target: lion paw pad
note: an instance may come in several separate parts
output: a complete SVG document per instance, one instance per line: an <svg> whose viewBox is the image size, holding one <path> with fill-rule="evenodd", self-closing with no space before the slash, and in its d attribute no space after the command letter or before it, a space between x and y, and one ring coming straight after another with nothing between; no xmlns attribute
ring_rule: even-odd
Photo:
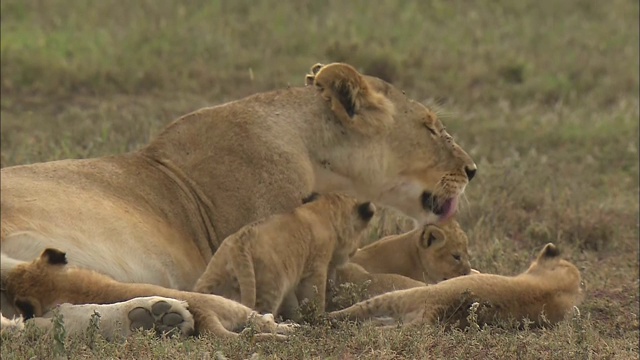
<svg viewBox="0 0 640 360"><path fill-rule="evenodd" d="M142 307L137 307L133 309L127 314L130 321L130 331L141 330L155 330L159 335L162 334L174 333L183 334L193 329L190 319L186 318L180 312L181 309L174 309L175 306L164 300L159 300L153 304L150 308Z"/></svg>

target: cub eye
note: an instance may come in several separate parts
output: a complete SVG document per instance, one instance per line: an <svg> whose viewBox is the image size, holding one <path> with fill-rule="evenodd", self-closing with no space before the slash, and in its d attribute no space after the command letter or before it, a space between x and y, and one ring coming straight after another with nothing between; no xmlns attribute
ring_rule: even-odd
<svg viewBox="0 0 640 360"><path fill-rule="evenodd" d="M457 254L454 254L453 256L454 260L459 261L461 260L461 256Z"/></svg>

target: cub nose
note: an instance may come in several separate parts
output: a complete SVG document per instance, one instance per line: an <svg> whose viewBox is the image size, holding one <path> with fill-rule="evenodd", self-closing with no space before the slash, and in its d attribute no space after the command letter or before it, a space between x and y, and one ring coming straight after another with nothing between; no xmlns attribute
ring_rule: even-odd
<svg viewBox="0 0 640 360"><path fill-rule="evenodd" d="M475 165L471 167L466 165L464 169L469 181L471 181L474 177L476 173L477 169Z"/></svg>

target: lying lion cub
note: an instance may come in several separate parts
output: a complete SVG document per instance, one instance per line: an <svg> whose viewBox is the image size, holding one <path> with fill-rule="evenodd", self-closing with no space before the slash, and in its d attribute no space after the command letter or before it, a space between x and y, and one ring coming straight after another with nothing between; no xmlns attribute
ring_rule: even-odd
<svg viewBox="0 0 640 360"><path fill-rule="evenodd" d="M151 329L162 332L177 328L182 335L189 335L195 326L196 333L210 333L216 336L234 338L240 335L234 331L253 323L259 332L255 339L286 339L285 333L291 331L294 327L284 324L276 324L272 314L260 315L251 309L231 300L216 296L175 290L153 285L118 282L107 276L90 270L67 266L66 254L56 249L48 248L33 262L18 265L7 273L2 274L7 293L12 296L14 304L26 319L40 316L60 304L63 315L73 315L71 311L81 309L77 307L64 307L70 304L91 304L97 311L101 311L99 304L111 304L136 298L140 302L138 307L134 307L136 301L123 303L128 309L124 332L125 335L138 328ZM108 320L122 311L113 307L105 307L110 313L104 314ZM113 331L104 335L108 338L112 337L117 330L109 323ZM82 323L82 319L73 318L72 325ZM188 312L182 305L186 300L188 304ZM38 318L42 323L48 320ZM146 309L146 304L154 304ZM87 314L86 310L79 313Z"/></svg>
<svg viewBox="0 0 640 360"><path fill-rule="evenodd" d="M471 271L470 267L467 236L456 221L452 220L439 226L433 225L427 225L404 234L388 236L358 250L348 263L336 269L336 275L333 285L333 291L339 293L339 287L344 284L350 283L359 285L368 282L366 296L371 297L397 290L407 289L424 286L428 283L433 283L467 274ZM331 309L339 309L347 306L354 305L352 301L347 302L343 299L341 304L329 302Z"/></svg>
<svg viewBox="0 0 640 360"><path fill-rule="evenodd" d="M357 249L362 235L375 211L375 206L369 202L359 203L356 199L340 194L313 195L291 213L274 215L264 220L250 224L224 240L195 286L194 291L220 295L232 299L240 299L243 304L264 313L278 314L281 305L287 296L286 307L297 306L294 300L317 299L317 312L324 312L326 284L328 275L338 266L344 264ZM290 314L295 309L280 309Z"/></svg>
<svg viewBox="0 0 640 360"><path fill-rule="evenodd" d="M405 325L431 324L441 321L452 324L459 320L461 326L466 326L466 317L471 304L477 302L484 305L477 314L478 324L491 324L499 320L503 321L529 319L536 325L544 324L544 319L552 324L559 322L572 308L580 303L583 297L580 272L573 264L560 258L556 246L549 243L542 250L526 272L514 277L486 274L478 274L454 278L437 284L418 288L390 292L358 303L345 309L329 313L329 317L335 319L370 320L376 318L391 317Z"/></svg>
<svg viewBox="0 0 640 360"><path fill-rule="evenodd" d="M455 219L440 225L429 225L398 235L388 236L358 250L349 261L360 265L370 273L376 273L397 274L427 283L433 283L459 276L469 274L471 270L468 249L468 238Z"/></svg>

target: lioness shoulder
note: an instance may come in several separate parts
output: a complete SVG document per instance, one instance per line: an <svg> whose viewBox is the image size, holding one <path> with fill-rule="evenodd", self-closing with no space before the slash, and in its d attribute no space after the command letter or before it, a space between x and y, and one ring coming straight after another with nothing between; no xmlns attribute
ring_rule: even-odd
<svg viewBox="0 0 640 360"><path fill-rule="evenodd" d="M194 287L194 291L221 295L233 299L239 299L243 304L259 311L277 314L281 304L287 294L295 294L298 300L318 300L318 311L324 312L325 292L328 273L337 266L344 264L357 249L362 235L375 211L375 206L368 202L362 203L346 195L333 193L318 195L290 213L275 215L258 222L247 225L234 234L226 238L209 263L204 273Z"/></svg>

